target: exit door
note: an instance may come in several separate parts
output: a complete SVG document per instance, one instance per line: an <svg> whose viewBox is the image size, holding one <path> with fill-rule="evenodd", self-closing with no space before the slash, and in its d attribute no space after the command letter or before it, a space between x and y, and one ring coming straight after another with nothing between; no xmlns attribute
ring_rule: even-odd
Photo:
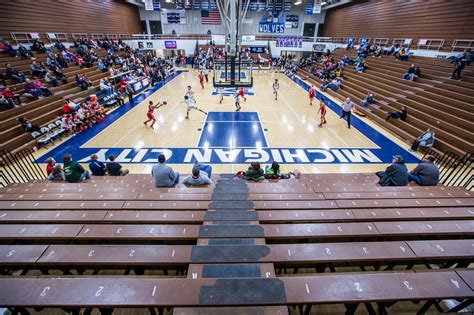
<svg viewBox="0 0 474 315"><path fill-rule="evenodd" d="M316 24L314 23L304 23L303 36L308 37L314 37L316 26Z"/></svg>

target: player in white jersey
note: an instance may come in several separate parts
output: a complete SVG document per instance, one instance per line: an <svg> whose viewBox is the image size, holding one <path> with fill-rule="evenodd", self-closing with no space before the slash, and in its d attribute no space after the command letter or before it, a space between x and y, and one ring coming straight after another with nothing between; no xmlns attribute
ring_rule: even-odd
<svg viewBox="0 0 474 315"><path fill-rule="evenodd" d="M217 90L217 92L219 96L219 103L221 104L223 102L224 94L224 88L222 87L218 87Z"/></svg>
<svg viewBox="0 0 474 315"><path fill-rule="evenodd" d="M236 111L240 111L241 108L240 103L240 91L237 89L236 89L234 97L235 101Z"/></svg>
<svg viewBox="0 0 474 315"><path fill-rule="evenodd" d="M187 91L185 95L186 96L190 99L195 103L196 103L196 101L194 95L194 90L193 92L191 86L187 86Z"/></svg>
<svg viewBox="0 0 474 315"><path fill-rule="evenodd" d="M273 93L275 96L275 100L277 100L278 92L280 86L278 82L278 79L275 79L275 83L274 81L272 88L273 86Z"/></svg>
<svg viewBox="0 0 474 315"><path fill-rule="evenodd" d="M207 115L207 112L204 111L198 108L196 103L195 100L192 99L187 96L185 96L185 102L187 106L187 113L185 118L188 119L189 119L189 112L194 109L195 110L197 110Z"/></svg>

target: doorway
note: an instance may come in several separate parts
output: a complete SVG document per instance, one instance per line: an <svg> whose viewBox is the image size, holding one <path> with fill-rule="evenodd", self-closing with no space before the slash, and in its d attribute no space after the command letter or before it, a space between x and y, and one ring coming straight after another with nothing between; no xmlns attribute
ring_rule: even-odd
<svg viewBox="0 0 474 315"><path fill-rule="evenodd" d="M316 24L314 23L304 23L303 36L308 37L314 37L316 26Z"/></svg>

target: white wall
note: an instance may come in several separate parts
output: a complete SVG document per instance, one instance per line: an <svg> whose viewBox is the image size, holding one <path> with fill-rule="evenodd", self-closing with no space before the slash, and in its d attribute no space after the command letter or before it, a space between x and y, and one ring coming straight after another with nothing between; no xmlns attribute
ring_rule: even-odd
<svg viewBox="0 0 474 315"><path fill-rule="evenodd" d="M164 34L171 34L174 29L177 34L206 34L209 29L214 34L225 34L224 25L201 25L201 15L200 10L186 10L187 24L162 24L162 29ZM303 36L303 23L316 23L315 35L317 35L318 27L318 23L324 23L326 10L320 14L308 15L305 14L305 7L303 4L298 6L293 6L291 12L285 12L281 14L294 14L299 16L299 27L294 29L286 28L284 33L279 35ZM243 24L241 34L248 35L263 35L269 33L258 33L259 21L263 14L263 12L248 11L247 15L245 19L251 20L253 24ZM147 11L140 7L140 19L148 21L151 20L161 20L160 11Z"/></svg>

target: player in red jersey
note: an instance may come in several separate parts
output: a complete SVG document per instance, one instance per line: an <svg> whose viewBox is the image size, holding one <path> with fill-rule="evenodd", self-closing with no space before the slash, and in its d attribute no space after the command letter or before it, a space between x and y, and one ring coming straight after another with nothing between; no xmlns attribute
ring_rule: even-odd
<svg viewBox="0 0 474 315"><path fill-rule="evenodd" d="M320 115L320 125L319 123L318 127L322 127L324 123L325 125L326 123L326 118L325 120L326 110L326 106L324 102L322 97L321 96L318 112Z"/></svg>
<svg viewBox="0 0 474 315"><path fill-rule="evenodd" d="M199 76L199 82L202 88L203 90L204 88L204 76L202 71L200 71Z"/></svg>
<svg viewBox="0 0 474 315"><path fill-rule="evenodd" d="M315 95L315 90L313 85L312 84L310 90L309 88L309 92L310 106L314 105L313 104L313 102Z"/></svg>
<svg viewBox="0 0 474 315"><path fill-rule="evenodd" d="M243 87L240 87L239 90L239 94L242 99L243 97L244 102L246 102L245 92Z"/></svg>
<svg viewBox="0 0 474 315"><path fill-rule="evenodd" d="M149 128L153 128L154 123L156 122L156 118L155 118L153 113L155 109L157 109L165 105L167 105L167 102L165 101L161 104L158 102L155 106L152 101L149 101L147 115L148 121L147 119L144 123L145 126L149 126L146 124L151 121L152 121L152 123Z"/></svg>

